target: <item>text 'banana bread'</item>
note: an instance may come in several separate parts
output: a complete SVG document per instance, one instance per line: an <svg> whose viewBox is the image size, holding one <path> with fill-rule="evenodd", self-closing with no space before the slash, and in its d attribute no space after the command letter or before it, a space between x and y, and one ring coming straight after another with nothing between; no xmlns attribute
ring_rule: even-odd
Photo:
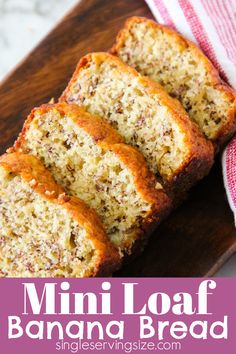
<svg viewBox="0 0 236 354"><path fill-rule="evenodd" d="M0 156L0 277L86 277L100 275L111 275L112 271L116 269L120 259L118 253L110 243L98 217L86 204L77 198L67 196L62 188L56 184L50 173L46 170L41 161L32 156L16 153Z"/></svg>
<svg viewBox="0 0 236 354"><path fill-rule="evenodd" d="M213 148L211 143L207 142L198 128L190 119L178 101L170 97L161 86L140 75L137 71L125 64L118 58L107 53L93 53L82 58L69 84L61 98L61 101L73 102L84 107L90 112L106 118L119 132L125 138L126 142L138 148L143 154L153 172L160 175L166 184L177 189L186 190L194 183L208 173L213 161Z"/></svg>
<svg viewBox="0 0 236 354"><path fill-rule="evenodd" d="M107 230L108 235L119 250L121 254L130 253L137 238L141 240L148 229L162 218L169 208L169 200L161 186L149 170L143 157L137 150L123 143L119 134L105 121L99 117L93 116L77 106L62 103L53 105L47 105L34 109L26 122L21 135L15 145L15 149L34 155L40 158L52 173L54 177L65 189L67 193L78 196L86 202L98 212Z"/></svg>
<svg viewBox="0 0 236 354"><path fill-rule="evenodd" d="M117 37L117 41L111 51L113 54L117 55L125 62L133 67L141 73L160 83L174 97L178 98L190 116L199 126L207 138L218 144L228 140L236 130L236 97L235 92L222 82L217 71L209 60L197 46L173 30L146 18L132 17L126 23L125 27L120 32Z"/></svg>

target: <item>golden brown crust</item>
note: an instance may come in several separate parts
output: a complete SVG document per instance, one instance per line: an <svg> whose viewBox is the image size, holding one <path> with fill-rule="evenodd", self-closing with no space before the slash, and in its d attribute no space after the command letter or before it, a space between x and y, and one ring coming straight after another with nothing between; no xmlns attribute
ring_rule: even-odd
<svg viewBox="0 0 236 354"><path fill-rule="evenodd" d="M135 178L136 187L146 201L153 204L157 203L158 196L164 194L160 185L158 190L154 188L157 182L153 174L149 170L143 155L131 146L123 143L123 139L117 131L106 121L100 117L90 114L80 107L74 104L68 104L64 102L54 104L45 104L38 108L34 108L25 122L23 129L15 143L13 148L9 149L9 151L19 151L23 148L24 140L31 123L35 117L36 114L39 115L47 113L49 111L54 109L60 113L62 117L66 116L74 121L79 127L83 129L92 137L96 144L100 146L106 151L111 150L117 155L132 172Z"/></svg>
<svg viewBox="0 0 236 354"><path fill-rule="evenodd" d="M222 128L214 139L214 143L217 145L221 145L231 137L235 133L236 129L236 92L226 84L221 79L218 72L211 62L197 45L192 42L184 37L179 33L172 29L164 25L162 25L152 20L142 17L137 17L135 16L128 19L125 24L123 29L121 29L116 38L116 42L109 52L114 55L118 55L118 50L122 47L134 24L142 22L146 22L150 26L156 29L159 29L167 34L174 39L174 41L178 43L180 47L180 50L190 49L194 54L196 58L203 63L208 73L211 78L212 86L219 91L223 91L226 96L234 103L232 107L229 111L227 120Z"/></svg>
<svg viewBox="0 0 236 354"><path fill-rule="evenodd" d="M9 151L19 150L19 149L22 144L22 140L24 140L25 134L34 118L36 113L42 115L53 109L57 110L62 116L68 115L74 121L82 128L87 132L91 134L96 142L103 141L107 143L116 143L123 142L123 138L111 126L107 121L103 120L95 115L91 117L91 115L81 107L77 105L73 104L68 105L66 102L62 102L55 104L44 104L39 107L34 108L29 115L26 120L23 127L22 131L19 136L14 145L14 149L10 148Z"/></svg>
<svg viewBox="0 0 236 354"><path fill-rule="evenodd" d="M89 54L82 58L78 64L76 69L67 87L60 98L60 102L68 101L70 95L70 91L80 72L90 65L90 62L102 63L107 60L111 61L123 72L127 72L136 77L151 95L157 95L160 102L170 110L181 131L184 133L185 139L185 146L188 147L188 155L186 159L168 182L166 187L175 193L181 189L183 191L187 189L198 180L207 175L213 163L214 155L214 148L211 142L206 140L196 124L190 120L188 115L178 100L170 97L161 85L141 75L134 69L122 62L119 58L107 53L100 52Z"/></svg>
<svg viewBox="0 0 236 354"><path fill-rule="evenodd" d="M107 237L103 226L95 212L95 211L90 208L81 200L79 198L67 196L64 192L63 188L58 185L54 180L51 174L36 157L17 152L6 154L0 157L0 166L13 174L21 176L22 179L27 182L34 191L39 194L45 199L49 201L60 205L67 210L70 215L87 231L87 237L92 241L96 254L97 262L94 268L93 274L88 275L92 276L111 275L112 271L116 270L119 266L120 260L118 253L111 244Z"/></svg>
<svg viewBox="0 0 236 354"><path fill-rule="evenodd" d="M62 187L56 184L50 172L46 170L42 163L36 158L32 156L19 153L13 153L11 154L5 154L0 157L0 165L6 170L22 177L23 180L30 184L31 188L44 197L45 199L54 201L59 195L65 193Z"/></svg>
<svg viewBox="0 0 236 354"><path fill-rule="evenodd" d="M111 144L106 146L106 149L113 151L126 166L131 170L134 177L134 182L138 191L142 195L143 199L152 205L152 209L148 219L155 220L155 215L159 220L162 215L162 211L167 213L170 201L165 192L161 184L158 182L153 173L151 173L143 156L138 150L129 145L125 144Z"/></svg>
<svg viewBox="0 0 236 354"><path fill-rule="evenodd" d="M147 164L142 154L136 149L129 145L120 143L122 144L110 144L105 147L115 153L119 158L132 172L132 173L136 187L143 199L151 205L150 211L139 227L135 227L131 230L133 242L132 245L123 245L129 250L128 254L133 256L138 253L137 251L141 252L147 242L149 235L169 213L172 207L171 196L166 193L162 186L157 180L152 172L148 169Z"/></svg>
<svg viewBox="0 0 236 354"><path fill-rule="evenodd" d="M36 113L45 113L53 109L58 110L62 117L68 117L68 119L72 119L80 127L84 129L104 151L112 151L127 167L132 173L135 185L142 198L152 206L149 214L144 221L141 228L134 229L132 233L135 239L146 230L148 229L150 224L154 222L158 222L166 216L170 209L170 200L154 176L149 170L143 155L134 148L129 145L122 143L123 139L115 129L110 124L99 117L88 113L83 109L74 104L60 103L52 105L47 104L33 110L26 121L23 129L12 150L21 150L24 146L24 140L30 125L35 116Z"/></svg>

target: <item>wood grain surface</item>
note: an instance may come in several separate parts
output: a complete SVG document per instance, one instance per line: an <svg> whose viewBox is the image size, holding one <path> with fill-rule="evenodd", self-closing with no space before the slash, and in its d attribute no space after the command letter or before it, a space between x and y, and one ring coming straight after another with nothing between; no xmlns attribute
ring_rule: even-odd
<svg viewBox="0 0 236 354"><path fill-rule="evenodd" d="M153 17L143 0L83 0L66 15L58 25L0 85L0 123L1 143L0 148L2 153L11 145L19 132L27 115L33 107L49 101L53 96L57 99L65 87L80 57L91 51L104 51L111 47L118 31L122 26L126 18L133 15ZM125 266L115 275L120 276L211 276L236 250L236 233L232 215L227 202L223 186L220 164L218 160L215 165L210 175L200 183L190 192L188 200L171 215L152 236L143 254L129 264Z"/></svg>

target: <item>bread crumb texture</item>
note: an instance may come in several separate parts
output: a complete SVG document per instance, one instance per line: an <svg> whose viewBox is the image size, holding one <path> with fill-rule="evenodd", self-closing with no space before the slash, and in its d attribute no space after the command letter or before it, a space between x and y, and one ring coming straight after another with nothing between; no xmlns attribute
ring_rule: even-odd
<svg viewBox="0 0 236 354"><path fill-rule="evenodd" d="M69 105L62 104L35 110L29 119L16 146L29 154L39 157L52 173L57 182L63 186L68 194L78 196L83 200L99 214L111 240L119 249L121 253L129 251L137 236L136 232L148 217L152 214L156 195L158 191L158 184L156 189L150 187L150 192L153 192L153 202L144 196L137 186L134 173L121 158L119 152L114 151L114 145L117 149L124 150L123 144L110 144L105 143L109 138L109 134L105 132L106 127L97 124L102 122L101 118L94 117L95 121L91 124L93 117L79 111L77 116L73 117L70 112ZM160 194L163 205L160 209L166 209L167 199L162 190ZM120 141L119 135L113 132L113 139ZM78 107L74 106L73 111L77 112ZM93 132L88 126L93 125ZM128 153L134 150L130 147ZM111 126L106 128L113 131ZM134 160L131 153L130 160ZM66 111L62 112L62 106ZM147 184L144 179L143 185Z"/></svg>
<svg viewBox="0 0 236 354"><path fill-rule="evenodd" d="M89 225L89 221L85 219L84 223L77 221L76 213L82 219L85 217L80 214L79 208L70 206L70 201L65 199L65 194L56 195L56 199L52 197L53 191L46 188L44 193L40 193L38 189L33 189L33 187L40 188L42 192L44 187L34 179L28 181L25 174L13 172L10 165L6 162L8 158L6 157L3 163L0 159L0 228L1 232L0 239L0 276L5 277L84 277L96 275L100 266L101 258L106 263L106 255L101 248L96 249L95 243L93 241L93 228L85 227L85 224ZM97 227L101 233L100 237L105 237L105 232L101 229L99 221ZM24 155L21 154L16 157L18 161L24 159ZM59 203L59 196L64 196ZM118 258L114 256L114 264ZM30 166L33 170L35 166ZM73 212L69 212L70 207ZM111 254L115 252L111 250Z"/></svg>
<svg viewBox="0 0 236 354"><path fill-rule="evenodd" d="M100 63L93 59L86 68L80 71L79 75L71 88L71 96L69 95L68 100L72 100L83 106L92 113L107 117L112 124L126 140L126 142L138 147L142 152L149 162L149 164L155 173L159 170L161 175L167 178L177 169L188 153L184 147L184 135L180 130L177 124L171 121L167 107L158 104L158 97L150 97L145 87L139 82L138 78L132 75L128 72L122 72L113 61L106 60Z"/></svg>
<svg viewBox="0 0 236 354"><path fill-rule="evenodd" d="M213 161L213 149L200 132L197 126L190 121L188 116L178 101L170 97L161 86L143 77L116 57L106 53L94 53L82 58L70 82L61 99L84 106L88 111L106 118L119 132L125 138L126 142L138 148L147 160L149 167L155 174L160 175L164 182L168 184L174 184L178 176L184 177L187 168L197 161L194 171L188 170L189 180L194 183L208 173ZM197 169L200 175L195 174Z"/></svg>
<svg viewBox="0 0 236 354"><path fill-rule="evenodd" d="M236 123L235 112L236 106L235 93L221 81L216 70L211 63L199 49L192 43L174 31L153 21L143 18L134 17L128 20L123 30L119 33L116 43L111 51L112 53L117 55L125 62L135 68L142 74L147 76L163 85L170 95L179 99L190 116L199 126L207 138L217 142L226 140L232 135L236 128Z"/></svg>

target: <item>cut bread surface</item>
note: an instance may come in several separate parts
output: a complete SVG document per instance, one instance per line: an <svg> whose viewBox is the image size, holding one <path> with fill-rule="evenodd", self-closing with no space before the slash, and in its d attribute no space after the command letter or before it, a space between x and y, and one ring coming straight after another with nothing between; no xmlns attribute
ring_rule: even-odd
<svg viewBox="0 0 236 354"><path fill-rule="evenodd" d="M106 118L119 132L125 138L126 142L138 148L144 155L152 171L161 176L167 184L181 184L181 188L185 189L208 173L213 161L213 147L203 136L196 125L190 121L188 116L177 100L170 97L161 86L140 75L136 71L125 64L118 58L107 53L93 53L82 58L70 82L62 96L60 101L72 102L85 107L88 111Z"/></svg>
<svg viewBox="0 0 236 354"><path fill-rule="evenodd" d="M32 156L25 155L21 153L4 154L0 159L0 276L5 277L84 277L110 274L119 265L119 256L108 240L103 227L95 212L77 198L66 196L63 189L55 183L52 177L39 160Z"/></svg>
<svg viewBox="0 0 236 354"><path fill-rule="evenodd" d="M141 73L160 83L172 96L178 98L190 116L198 125L207 138L217 143L221 143L228 139L236 131L236 97L235 92L222 82L216 70L212 64L197 46L189 41L173 30L146 18L133 17L128 19L125 26L117 36L117 40L111 51L114 54L118 56L125 62L133 67Z"/></svg>
<svg viewBox="0 0 236 354"><path fill-rule="evenodd" d="M68 194L79 196L98 212L106 228L109 237L119 250L121 254L130 252L133 245L149 224L160 219L169 207L169 200L154 176L148 171L144 158L135 149L122 143L122 138L108 123L100 118L89 114L77 106L62 103L53 105L45 105L33 111L27 120L20 136L14 148L38 157L52 173L54 177L65 189Z"/></svg>

